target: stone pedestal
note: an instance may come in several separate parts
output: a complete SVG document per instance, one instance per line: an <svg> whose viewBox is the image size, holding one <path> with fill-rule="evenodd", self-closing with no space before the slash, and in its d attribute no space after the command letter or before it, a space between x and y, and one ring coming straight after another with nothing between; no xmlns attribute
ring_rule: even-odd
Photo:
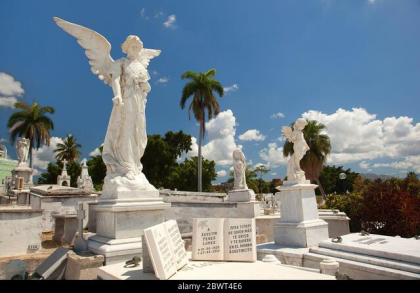
<svg viewBox="0 0 420 293"><path fill-rule="evenodd" d="M228 192L228 201L231 202L244 202L255 201L255 194L253 190L251 189L242 189L238 190L232 190Z"/></svg>
<svg viewBox="0 0 420 293"><path fill-rule="evenodd" d="M32 169L29 167L24 165L22 166L18 166L17 168L13 169L12 174L13 181L17 180L15 179L18 178L23 178L23 188L21 189L28 189L34 185L33 182L33 169Z"/></svg>
<svg viewBox="0 0 420 293"><path fill-rule="evenodd" d="M89 250L94 253L104 255L106 265L126 261L142 254L142 240L143 230L150 227L164 222L164 210L172 205L163 202L162 198L160 198L158 190L152 190L150 191L120 191L99 200L97 205L92 207L96 214L96 235L89 238L88 243Z"/></svg>
<svg viewBox="0 0 420 293"><path fill-rule="evenodd" d="M317 245L320 242L329 238L328 231L328 224L319 218L315 194L314 190L318 186L311 183L306 179L301 181L287 182L282 186L277 188L280 192L275 195L281 202L281 220L274 225L275 244L282 246L293 247L309 247Z"/></svg>
<svg viewBox="0 0 420 293"><path fill-rule="evenodd" d="M103 265L104 257L101 255L95 255L89 252L82 252L77 254L70 250L67 254L67 260L68 258L65 274L65 280L97 280L97 274L98 268Z"/></svg>

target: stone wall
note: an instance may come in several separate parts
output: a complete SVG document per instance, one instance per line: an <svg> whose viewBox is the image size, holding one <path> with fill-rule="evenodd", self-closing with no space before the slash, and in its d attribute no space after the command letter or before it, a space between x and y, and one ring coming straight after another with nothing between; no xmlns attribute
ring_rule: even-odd
<svg viewBox="0 0 420 293"><path fill-rule="evenodd" d="M0 209L0 256L16 255L36 252L41 247L42 235L42 210L25 209L19 208L5 207Z"/></svg>

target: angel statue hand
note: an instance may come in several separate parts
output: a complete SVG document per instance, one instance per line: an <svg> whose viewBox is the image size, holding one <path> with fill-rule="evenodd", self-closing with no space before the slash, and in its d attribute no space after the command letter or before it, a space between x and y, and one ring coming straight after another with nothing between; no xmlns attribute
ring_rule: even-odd
<svg viewBox="0 0 420 293"><path fill-rule="evenodd" d="M115 96L112 100L115 106L120 106L121 104L121 106L125 104L123 102L121 96L117 95L119 96Z"/></svg>

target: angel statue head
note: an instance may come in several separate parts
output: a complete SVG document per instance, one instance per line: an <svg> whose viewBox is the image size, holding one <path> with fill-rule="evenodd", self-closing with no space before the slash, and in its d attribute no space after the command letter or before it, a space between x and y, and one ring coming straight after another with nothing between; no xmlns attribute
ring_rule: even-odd
<svg viewBox="0 0 420 293"><path fill-rule="evenodd" d="M130 56L137 57L137 56L143 48L143 43L138 36L133 35L129 35L126 40L121 46L122 51Z"/></svg>
<svg viewBox="0 0 420 293"><path fill-rule="evenodd" d="M297 120L294 125L294 129L299 130L303 130L308 123L306 119L302 118L301 118L297 119Z"/></svg>

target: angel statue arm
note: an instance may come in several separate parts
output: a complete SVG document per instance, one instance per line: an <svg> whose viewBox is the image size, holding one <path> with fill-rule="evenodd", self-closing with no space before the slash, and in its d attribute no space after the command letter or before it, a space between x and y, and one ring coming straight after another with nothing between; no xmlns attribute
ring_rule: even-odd
<svg viewBox="0 0 420 293"><path fill-rule="evenodd" d="M291 128L287 126L283 126L282 129L282 133L285 138L286 136L286 138L289 142L294 143L293 132Z"/></svg>

